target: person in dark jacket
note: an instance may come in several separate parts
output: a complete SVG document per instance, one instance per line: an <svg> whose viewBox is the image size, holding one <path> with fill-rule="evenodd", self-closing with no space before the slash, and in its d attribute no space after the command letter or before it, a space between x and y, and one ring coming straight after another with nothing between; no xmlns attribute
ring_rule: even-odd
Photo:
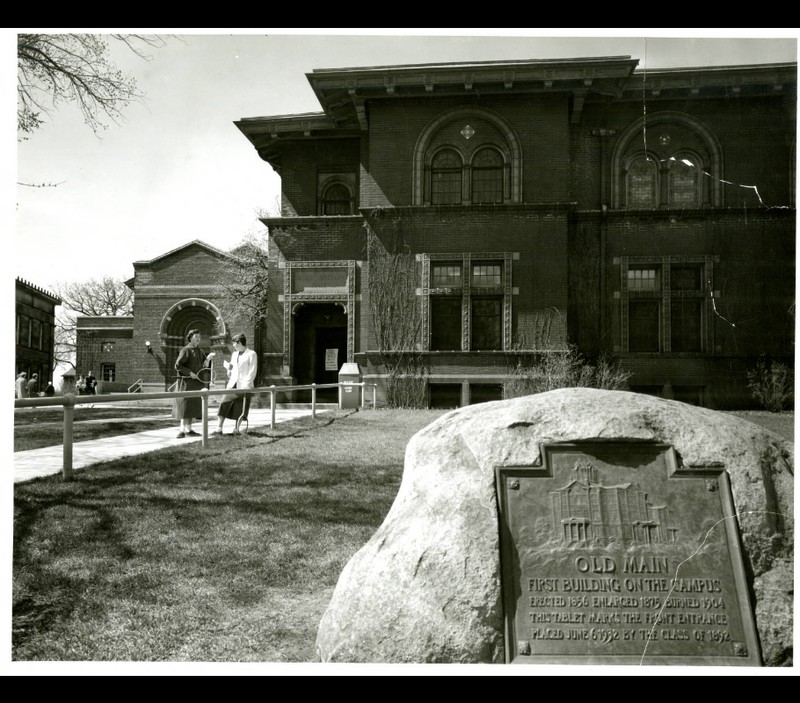
<svg viewBox="0 0 800 703"><path fill-rule="evenodd" d="M181 349L176 360L175 365L178 375L176 391L179 392L205 389L205 383L200 380L197 374L201 369L209 366L214 355L213 351L207 355L199 346L201 339L200 330L192 329L187 334L187 340L188 344ZM202 418L202 402L200 398L176 398L176 416L179 422L179 431L176 438L183 438L187 436L195 436L200 434L192 430L192 420Z"/></svg>

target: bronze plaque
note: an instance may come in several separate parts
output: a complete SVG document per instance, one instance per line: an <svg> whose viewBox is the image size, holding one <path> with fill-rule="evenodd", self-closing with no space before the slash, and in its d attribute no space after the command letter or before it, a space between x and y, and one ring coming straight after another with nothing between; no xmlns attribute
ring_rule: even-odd
<svg viewBox="0 0 800 703"><path fill-rule="evenodd" d="M501 558L506 630L506 659L508 663L657 665L761 665L728 478L723 466L679 467L671 445L620 441L544 445L541 466L497 466L496 473L501 535Z"/></svg>

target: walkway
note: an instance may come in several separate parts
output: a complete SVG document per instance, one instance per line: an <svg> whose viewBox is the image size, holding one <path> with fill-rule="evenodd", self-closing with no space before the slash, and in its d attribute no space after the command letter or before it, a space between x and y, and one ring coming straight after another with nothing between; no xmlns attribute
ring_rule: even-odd
<svg viewBox="0 0 800 703"><path fill-rule="evenodd" d="M201 440L200 436L190 436L178 440L176 426L166 428L73 443L73 469L77 470L96 463L149 452L168 447L181 446ZM14 453L14 482L18 483L45 476L60 474L63 469L63 445L58 445ZM249 429L270 425L270 409L251 408L249 415ZM312 415L310 408L284 409L276 408L276 423L284 422L298 417ZM209 441L219 441L222 439L210 434L216 427L216 416L209 418ZM230 434L234 426L233 421L226 421L224 428L225 437ZM197 431L201 431L201 425L197 420L192 427ZM96 420L111 424L114 420ZM318 409L317 416L326 411Z"/></svg>

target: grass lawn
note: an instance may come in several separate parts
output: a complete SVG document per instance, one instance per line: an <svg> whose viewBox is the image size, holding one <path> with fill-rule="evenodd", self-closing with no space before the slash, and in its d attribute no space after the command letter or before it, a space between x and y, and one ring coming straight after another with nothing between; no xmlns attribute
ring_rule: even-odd
<svg viewBox="0 0 800 703"><path fill-rule="evenodd" d="M197 443L80 469L71 483L54 476L14 485L14 517L12 661L314 662L316 630L342 568L382 522L395 497L401 479L405 447L410 437L446 411L371 411L339 411L280 424L274 431L260 427L244 437L216 439L206 451ZM751 412L734 414L793 439L793 413ZM60 414L17 425L17 430L36 425L43 436L51 423L60 442ZM117 423L89 425L118 432Z"/></svg>
<svg viewBox="0 0 800 703"><path fill-rule="evenodd" d="M71 483L54 476L14 485L14 523L12 657L13 661L313 662L317 626L343 566L380 526L399 488L406 442L414 433L441 415L443 411L340 411L257 430L237 440L219 439L207 451L195 444L102 464L78 471Z"/></svg>

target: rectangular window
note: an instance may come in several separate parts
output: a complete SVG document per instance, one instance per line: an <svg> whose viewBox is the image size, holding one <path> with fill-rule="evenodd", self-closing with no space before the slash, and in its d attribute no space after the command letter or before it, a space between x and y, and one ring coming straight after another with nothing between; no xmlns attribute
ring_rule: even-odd
<svg viewBox="0 0 800 703"><path fill-rule="evenodd" d="M105 381L114 382L116 379L115 363L101 363L101 380Z"/></svg>
<svg viewBox="0 0 800 703"><path fill-rule="evenodd" d="M431 350L461 350L461 341L462 318L461 311L461 298L450 296L432 296L430 302L431 318L430 322L431 330Z"/></svg>
<svg viewBox="0 0 800 703"><path fill-rule="evenodd" d="M698 298L684 298L676 297L671 299L671 352L702 352L702 314L703 300Z"/></svg>
<svg viewBox="0 0 800 703"><path fill-rule="evenodd" d="M646 299L639 300L631 299L628 305L628 322L629 334L628 347L630 352L657 352L661 351L660 342L660 300Z"/></svg>
<svg viewBox="0 0 800 703"><path fill-rule="evenodd" d="M461 269L461 265L445 264L432 265L431 280L431 286L436 288L445 287L449 288L462 286Z"/></svg>
<svg viewBox="0 0 800 703"><path fill-rule="evenodd" d="M624 274L627 288L628 334L628 351L635 352L700 353L704 351L706 263L681 260L671 263L666 257L663 264L647 263L629 266Z"/></svg>
<svg viewBox="0 0 800 703"><path fill-rule="evenodd" d="M670 266L670 291L692 291L696 292L702 290L701 273L702 269L701 265L691 264L674 264Z"/></svg>
<svg viewBox="0 0 800 703"><path fill-rule="evenodd" d="M472 273L471 286L479 288L484 287L500 287L502 284L502 266L499 264L488 264L481 263L472 265Z"/></svg>
<svg viewBox="0 0 800 703"><path fill-rule="evenodd" d="M627 281L629 291L655 291L660 290L660 282L659 269L656 267L632 267L628 268Z"/></svg>
<svg viewBox="0 0 800 703"><path fill-rule="evenodd" d="M472 337L471 350L502 350L502 297L476 297L471 299L472 323Z"/></svg>
<svg viewBox="0 0 800 703"><path fill-rule="evenodd" d="M34 319L31 322L31 348L39 350L41 347L41 321Z"/></svg>
<svg viewBox="0 0 800 703"><path fill-rule="evenodd" d="M20 315L19 319L17 345L29 347L30 345L30 319L25 315Z"/></svg>
<svg viewBox="0 0 800 703"><path fill-rule="evenodd" d="M461 406L461 384L439 384L431 383L429 386L429 408L456 408Z"/></svg>

